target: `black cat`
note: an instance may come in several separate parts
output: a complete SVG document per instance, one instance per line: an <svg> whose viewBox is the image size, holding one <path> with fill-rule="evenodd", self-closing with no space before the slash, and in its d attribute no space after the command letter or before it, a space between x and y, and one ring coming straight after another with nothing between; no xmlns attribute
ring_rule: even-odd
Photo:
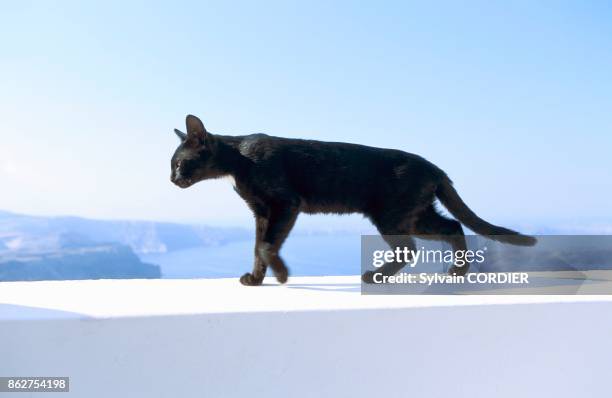
<svg viewBox="0 0 612 398"><path fill-rule="evenodd" d="M449 242L455 250L467 250L460 222L442 216L434 208L435 197L460 221L474 231L500 241L518 245L533 245L537 240L511 230L493 225L481 219L462 201L446 174L436 166L419 156L394 149L383 149L353 144L282 138L259 134L240 136L213 135L206 130L201 120L189 114L186 119L187 134L174 130L182 141L171 160L171 181L183 189L203 180L227 176L234 177L236 191L246 202L256 218L256 236L253 271L242 276L240 280L243 285L261 285L269 265L280 283L287 282L288 270L279 254L280 249L300 213L361 213L371 220L392 248L408 246L414 248L414 242L408 235L426 235ZM393 262L384 265L377 271L389 276L399 271L406 264ZM468 265L461 267L452 267L449 272L462 275L468 270ZM373 272L367 272L363 277L364 281L371 282Z"/></svg>

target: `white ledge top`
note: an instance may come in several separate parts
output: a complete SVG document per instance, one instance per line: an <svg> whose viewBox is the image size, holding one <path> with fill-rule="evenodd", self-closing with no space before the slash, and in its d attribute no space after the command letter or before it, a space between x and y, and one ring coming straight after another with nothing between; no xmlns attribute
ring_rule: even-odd
<svg viewBox="0 0 612 398"><path fill-rule="evenodd" d="M220 279L100 280L72 281L0 282L0 321L45 319L134 317L170 315L268 312L360 310L365 309L414 308L444 306L489 305L597 301L612 302L612 296L518 296L514 295L432 296L407 295L379 296L362 296L360 292L360 281L358 276L331 276L327 277L292 277L286 285L278 286L272 277L267 277L265 285L257 287L247 287L240 285L237 278Z"/></svg>

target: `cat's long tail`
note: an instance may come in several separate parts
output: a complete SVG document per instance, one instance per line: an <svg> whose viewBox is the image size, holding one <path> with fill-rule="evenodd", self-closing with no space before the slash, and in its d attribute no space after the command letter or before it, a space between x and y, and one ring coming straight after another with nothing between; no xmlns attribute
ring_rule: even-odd
<svg viewBox="0 0 612 398"><path fill-rule="evenodd" d="M463 201L452 185L451 179L445 178L443 182L436 188L436 195L442 204L448 209L451 214L468 227L477 233L498 241L521 246L532 246L536 243L536 239L531 236L524 235L512 230L490 224L476 215Z"/></svg>

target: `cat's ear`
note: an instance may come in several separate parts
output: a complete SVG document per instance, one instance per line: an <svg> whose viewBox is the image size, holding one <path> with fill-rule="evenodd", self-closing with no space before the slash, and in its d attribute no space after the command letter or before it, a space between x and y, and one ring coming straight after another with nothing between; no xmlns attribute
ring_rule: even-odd
<svg viewBox="0 0 612 398"><path fill-rule="evenodd" d="M174 131L178 138L183 142L187 139L187 134L180 131L181 130L175 129L174 130Z"/></svg>
<svg viewBox="0 0 612 398"><path fill-rule="evenodd" d="M198 117L191 115L187 115L186 119L186 123L187 133L188 137L193 137L198 139L203 142L204 142L206 138L207 132L202 122Z"/></svg>

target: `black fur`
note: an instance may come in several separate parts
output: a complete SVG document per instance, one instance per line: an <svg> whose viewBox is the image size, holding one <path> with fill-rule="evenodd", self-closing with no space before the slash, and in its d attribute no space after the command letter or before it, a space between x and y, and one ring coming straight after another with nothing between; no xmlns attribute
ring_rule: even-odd
<svg viewBox="0 0 612 398"><path fill-rule="evenodd" d="M232 176L236 182L235 190L246 202L254 214L256 222L256 238L253 271L242 276L240 280L244 285L261 285L269 265L280 283L286 282L289 273L278 252L293 226L299 213L361 213L371 220L391 247L415 246L409 235L425 235L448 241L455 250L466 250L466 244L460 222L441 216L434 208L435 197L460 221L476 232L501 241L517 245L534 245L535 239L504 228L492 225L481 219L467 207L454 189L450 180L443 171L420 156L393 149L383 149L353 144L282 138L260 134L241 136L210 135L197 117L188 114L186 121L187 134L174 130L182 141L171 160L172 173L171 181L183 189L205 179ZM405 265L398 263L387 263L378 272L394 274ZM451 273L464 274L469 269L467 265L460 268L452 268ZM362 278L371 282L372 273L366 273Z"/></svg>

